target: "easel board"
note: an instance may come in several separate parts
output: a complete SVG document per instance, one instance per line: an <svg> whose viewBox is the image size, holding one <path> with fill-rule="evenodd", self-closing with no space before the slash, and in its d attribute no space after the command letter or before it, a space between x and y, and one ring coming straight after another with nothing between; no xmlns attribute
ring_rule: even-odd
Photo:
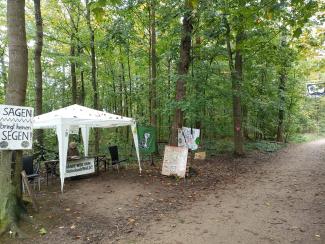
<svg viewBox="0 0 325 244"><path fill-rule="evenodd" d="M33 190L32 189L29 183L25 170L24 169L21 173L22 179L22 184L24 184L25 188L26 188L29 195L32 201L32 204L35 211L38 212L39 209L37 204L36 201Z"/></svg>

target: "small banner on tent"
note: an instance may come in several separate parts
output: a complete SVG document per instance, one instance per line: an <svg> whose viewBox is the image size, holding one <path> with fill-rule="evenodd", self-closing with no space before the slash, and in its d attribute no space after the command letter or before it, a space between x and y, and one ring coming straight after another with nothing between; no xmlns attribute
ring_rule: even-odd
<svg viewBox="0 0 325 244"><path fill-rule="evenodd" d="M66 171L65 176L65 178L81 175L90 174L95 172L94 161L96 160L93 158L81 158L83 159L71 160L67 161Z"/></svg>
<svg viewBox="0 0 325 244"><path fill-rule="evenodd" d="M32 130L32 125L33 115L34 109L30 107L26 107L7 105L0 105L0 150L17 150L32 149L32 139L33 135Z"/></svg>
<svg viewBox="0 0 325 244"><path fill-rule="evenodd" d="M71 134L78 135L79 133L79 126L70 126L69 130L69 134Z"/></svg>
<svg viewBox="0 0 325 244"><path fill-rule="evenodd" d="M200 137L200 130L198 129L190 128L186 127L182 127L182 129L178 129L178 146L181 147L186 147L191 150L197 150L198 148Z"/></svg>
<svg viewBox="0 0 325 244"><path fill-rule="evenodd" d="M157 150L156 143L156 128L152 127L147 127L139 126L137 130L138 131L139 147L141 153L148 154L155 153Z"/></svg>
<svg viewBox="0 0 325 244"><path fill-rule="evenodd" d="M166 175L168 176L172 175L176 175L180 177L185 177L186 171L187 159L188 153L188 149L185 147L166 146L165 149L163 162L162 171L162 175Z"/></svg>

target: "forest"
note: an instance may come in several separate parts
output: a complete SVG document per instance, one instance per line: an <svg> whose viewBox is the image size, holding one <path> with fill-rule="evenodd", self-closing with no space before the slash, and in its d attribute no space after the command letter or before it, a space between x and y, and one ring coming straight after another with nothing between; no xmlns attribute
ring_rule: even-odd
<svg viewBox="0 0 325 244"><path fill-rule="evenodd" d="M321 133L325 131L324 114L324 101L321 97L308 96L306 84L324 82L324 22L323 2L298 0L290 1L280 0L246 1L242 0L224 1L207 1L189 0L183 1L127 0L103 0L93 1L63 0L33 1L27 0L25 8L28 55L28 79L26 104L35 108L36 115L75 103L129 117L134 117L140 125L151 125L157 128L157 142L173 143L174 131L182 126L201 129L201 146L207 150L228 151L234 150L236 154L244 154L245 143L257 141L271 141L286 142L299 133ZM0 41L1 85L0 103L4 102L7 81L8 59L8 43L6 33L6 3L2 0L0 8ZM125 146L131 143L129 132L119 128L119 134L102 131L96 132L92 141L92 150L104 150L107 138ZM48 134L34 135L41 143L44 139L47 145L55 144L54 135Z"/></svg>
<svg viewBox="0 0 325 244"><path fill-rule="evenodd" d="M225 212L233 214L232 202L242 202L244 206L233 206L237 209L253 206L272 207L275 215L280 212L274 206L288 202L281 210L293 206L308 193L314 194L309 199L324 197L320 188L324 174L322 161L325 126L325 2L321 0L179 0L9 0L0 2L0 105L9 105L3 110L0 119L0 128L6 127L0 145L0 235L21 236L28 226L19 224L19 220L31 220L29 205L25 204L23 191L26 186L33 203L38 223L32 223L31 232L36 243L49 231L50 243L57 241L62 243L81 239L86 243L110 243L112 235L117 240L124 235L130 240L146 234L137 223L154 229L157 221L161 221L165 214L172 216L189 203L200 200L203 207L198 212L206 225L208 217L222 209L221 200L216 204L218 190L229 183L252 186L253 196L266 194L264 203L258 203L259 199L244 199L250 192L225 205ZM80 105L95 109L99 113L111 113L132 129L123 127L106 130L95 127L91 134L89 151L93 158L88 157L88 143L84 143L82 163L67 162L69 134L73 125L60 125L62 130L32 131L31 124L25 126L17 123L23 121L32 123L32 110L38 116L71 105ZM200 130L199 151L209 155L204 163L196 161L192 154L188 157L188 148L180 147L185 153L184 177L189 178L181 182L179 177L164 177L160 167L163 146L179 146L179 129L183 127ZM38 188L37 199L42 207L38 209L31 193L26 173L22 171L27 150L9 148L7 140L24 140L20 147L31 148L29 140L33 135L34 147L30 154L38 154ZM138 151L137 130L134 120L138 126L149 126L157 131L154 144L159 150L151 156L152 163L142 173ZM120 148L122 157L138 157L139 171L125 169L122 173L106 172L107 156L108 145ZM51 176L61 176L61 196L56 184L49 186L47 161L39 156L54 157L60 151ZM83 165L90 177L73 184L73 180L67 180L67 195L63 194L64 179L79 176L72 169L69 176L66 168ZM78 126L73 140L88 142L89 128ZM306 202L303 209L318 212L309 214L310 218L320 215L321 206ZM315 224L325 224L318 219L312 222L314 239L320 240L323 234ZM105 207L108 202L118 206L120 197L123 206L114 211ZM47 191L41 191L41 173L46 174ZM291 220L276 219L272 216L271 224L287 224ZM102 190L115 185L122 186L120 191ZM177 228L167 217L163 223L172 228ZM105 163L105 171L100 173L99 158ZM99 231L92 235L93 223L97 223ZM300 219L305 219L297 204L294 213L300 212ZM193 216L194 207L188 209L187 218ZM173 240L186 233L179 229ZM313 141L300 145L289 144L308 140ZM287 189L285 193L271 191L278 188ZM300 226L300 237L304 238L305 229ZM152 232L148 232L148 243L152 243ZM290 226L303 225L295 219ZM90 194L79 193L84 186ZM253 210L255 226L260 226ZM250 217L236 216L243 222ZM46 168L44 172L39 171L42 162ZM10 127L5 121L18 122ZM288 145L288 149L270 154ZM8 116L19 116L19 120L13 120ZM27 106L13 109L10 105ZM117 225L112 224L112 215L117 221ZM276 243L283 243L287 236L284 232L283 240ZM257 239L259 234L249 230ZM176 224L187 224L184 219ZM114 159L110 150L112 167ZM221 210L219 219L225 216ZM232 227L241 222L235 220ZM213 237L208 243L216 243ZM211 209L206 214L202 209ZM282 230L293 230L292 226ZM95 177L95 157L97 166ZM139 233L132 237L131 232Z"/></svg>

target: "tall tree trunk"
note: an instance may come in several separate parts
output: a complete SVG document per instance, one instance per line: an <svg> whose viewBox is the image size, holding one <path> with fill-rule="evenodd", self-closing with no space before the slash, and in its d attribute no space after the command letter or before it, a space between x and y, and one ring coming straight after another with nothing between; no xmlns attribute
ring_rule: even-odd
<svg viewBox="0 0 325 244"><path fill-rule="evenodd" d="M151 47L150 56L151 62L150 69L151 77L150 75L151 80L150 91L149 97L150 95L150 109L151 113L150 118L150 122L153 127L156 127L157 125L156 102L157 97L156 93L156 89L157 69L157 65L156 44L156 33L155 6L155 0L151 0L150 5L150 49Z"/></svg>
<svg viewBox="0 0 325 244"><path fill-rule="evenodd" d="M93 100L93 105L94 109L98 109L99 108L98 103L99 98L98 97L97 81L96 76L97 71L96 68L96 63L95 42L95 38L94 31L91 24L90 8L88 0L86 0L87 13L86 17L87 19L87 23L90 34L90 41L91 61L91 74L92 74L91 78L94 95ZM99 131L96 127L95 132L95 153L99 153L99 142L100 138L99 135Z"/></svg>
<svg viewBox="0 0 325 244"><path fill-rule="evenodd" d="M286 100L285 93L286 82L287 76L287 72L286 67L287 65L285 57L282 61L281 59L281 65L282 65L279 76L279 86L278 90L279 94L279 107L278 116L277 137L277 141L280 142L284 142L285 137L284 134L284 128L285 108L285 98ZM282 30L281 36L280 49L285 49L287 44L286 35L287 34L283 31Z"/></svg>
<svg viewBox="0 0 325 244"><path fill-rule="evenodd" d="M167 64L167 68L168 78L167 82L168 86L168 101L170 102L172 100L171 91L171 66L172 58L170 57L168 57ZM171 132L172 124L172 117L170 114L168 117L169 132L168 130L169 135L168 133L169 138L171 137L172 131Z"/></svg>
<svg viewBox="0 0 325 244"><path fill-rule="evenodd" d="M148 111L149 121L151 121L152 114L151 103L152 105L152 101L151 87L152 73L151 66L152 68L151 61L152 57L151 53L152 49L151 45L152 45L151 39L152 41L151 26L151 5L150 0L148 0L148 23L149 40L148 59L148 75L149 85L148 104Z"/></svg>
<svg viewBox="0 0 325 244"><path fill-rule="evenodd" d="M130 114L129 114L131 118L133 116L132 107L132 80L131 73L130 56L130 48L129 39L128 41L127 57L128 71L129 87L129 108Z"/></svg>
<svg viewBox="0 0 325 244"><path fill-rule="evenodd" d="M116 113L117 111L116 90L117 92L116 83L116 82L114 70L115 69L111 68L112 82L113 95L112 93L113 102L112 100L113 106L113 113Z"/></svg>
<svg viewBox="0 0 325 244"><path fill-rule="evenodd" d="M28 70L28 54L26 41L25 18L25 0L7 0L7 21L8 35L9 57L9 66L8 81L6 96L6 104L17 105L24 105L25 101L26 93ZM19 219L22 208L21 180L22 160L22 151L2 151L0 161L0 233L7 230L10 228L13 232L17 231L16 223Z"/></svg>
<svg viewBox="0 0 325 244"><path fill-rule="evenodd" d="M243 81L243 71L242 73L243 66L242 53L241 55L240 45L244 38L244 34L242 31L238 31L236 38L235 65L233 59L233 54L231 46L230 33L230 27L226 18L224 19L226 26L226 41L228 54L229 68L231 73L233 100L233 118L234 140L234 153L239 156L244 154L244 147L243 142L244 144L242 124L241 97L241 85Z"/></svg>
<svg viewBox="0 0 325 244"><path fill-rule="evenodd" d="M202 63L201 44L203 43L199 35L195 39L195 46L193 42L192 53L192 74L192 79L194 83L195 95L195 96L197 100L201 99L202 96L204 96L204 88L206 85L208 78L208 74L207 72L206 77L202 78L202 80L195 79L195 71L194 73L195 67L195 61L194 57L196 57L198 64ZM203 111L204 111L201 106L196 110L195 127L196 128L201 130L200 136L202 135L202 131L201 127L202 125Z"/></svg>
<svg viewBox="0 0 325 244"><path fill-rule="evenodd" d="M233 101L233 110L234 132L234 150L235 154L240 156L244 154L244 143L242 123L242 112L241 95L242 91L241 88L243 80L243 73L242 71L243 67L243 63L241 51L239 47L243 38L243 33L238 33L236 39L235 65L235 73L233 73L232 78Z"/></svg>
<svg viewBox="0 0 325 244"><path fill-rule="evenodd" d="M156 128L156 133L160 133L157 127L157 92L156 88L157 74L157 64L156 43L156 18L155 14L156 2L155 0L151 0L150 3L150 49L151 47L150 56L151 61L150 64L150 71L151 75L150 76L151 80L150 87L150 95L149 93L150 99L150 112L151 110L150 119L150 125ZM158 136L156 136L156 141L152 143L156 144L156 148L158 148L157 143Z"/></svg>
<svg viewBox="0 0 325 244"><path fill-rule="evenodd" d="M42 99L43 95L43 87L42 70L41 57L43 45L43 27L41 11L41 7L40 0L34 0L35 21L36 25L36 42L34 56L35 79L36 86L35 93L35 114L36 116L42 114L42 107L43 103ZM43 131L41 130L36 130L35 133L35 138L42 147L43 144Z"/></svg>
<svg viewBox="0 0 325 244"><path fill-rule="evenodd" d="M124 71L124 67L123 63L120 63L121 69L121 73L119 77L119 83L118 87L119 91L118 90L119 98L119 111L120 115L124 115L124 108L123 103L124 105L123 100L124 96L123 95L123 87Z"/></svg>
<svg viewBox="0 0 325 244"><path fill-rule="evenodd" d="M4 57L6 48L4 47L0 57L1 67L1 76L3 84L3 94L0 95L5 99L7 83L7 71L5 63L5 61Z"/></svg>
<svg viewBox="0 0 325 244"><path fill-rule="evenodd" d="M122 73L123 81L122 79L123 83L124 97L124 104L125 116L128 117L129 117L129 100L128 85L126 81L125 74L124 75L125 69L124 64L122 69L123 75ZM127 142L129 142L129 127L125 127L125 131Z"/></svg>
<svg viewBox="0 0 325 244"><path fill-rule="evenodd" d="M75 50L74 38L74 34L72 34L71 37L70 42L71 40L70 49L70 67L71 77L72 95L72 103L75 104L77 103L77 80L76 73Z"/></svg>
<svg viewBox="0 0 325 244"><path fill-rule="evenodd" d="M84 78L84 74L83 65L79 62L80 63L76 63L76 68L80 73L80 85L79 89L77 84L77 91L79 91L79 96L77 96L78 103L84 106L85 98L85 93ZM77 49L77 55L79 59L80 57L83 52L83 50L80 43L79 42Z"/></svg>
<svg viewBox="0 0 325 244"><path fill-rule="evenodd" d="M185 99L186 91L186 86L185 88L186 81L186 77L188 73L191 59L190 55L191 51L191 40L193 28L192 7L186 2L186 8L187 10L184 15L182 27L182 35L180 47L180 60L178 68L178 78L176 84L176 101L178 104L174 116L172 126L172 131L170 139L170 144L174 146L178 146L178 128L182 128L184 119L184 111L180 107L179 103Z"/></svg>
<svg viewBox="0 0 325 244"><path fill-rule="evenodd" d="M280 142L284 142L284 125L285 107L285 89L286 75L284 70L282 70L280 75L279 82L279 105L278 118L277 137L277 141Z"/></svg>
<svg viewBox="0 0 325 244"><path fill-rule="evenodd" d="M120 86L121 84L121 90L120 90L123 95L123 96L121 95L121 102L122 108L121 110L123 115L127 117L128 117L128 107L127 102L128 98L126 86L125 71L125 66L123 62L123 60L121 60L121 78L120 82L121 80Z"/></svg>
<svg viewBox="0 0 325 244"><path fill-rule="evenodd" d="M249 139L248 123L248 108L244 103L242 107L243 124L243 133L244 139L245 139L249 140L250 138Z"/></svg>

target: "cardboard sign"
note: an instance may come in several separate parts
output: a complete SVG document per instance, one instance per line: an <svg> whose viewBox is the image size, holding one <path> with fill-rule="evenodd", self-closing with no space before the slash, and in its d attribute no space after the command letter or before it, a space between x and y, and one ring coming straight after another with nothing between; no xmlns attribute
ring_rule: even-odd
<svg viewBox="0 0 325 244"><path fill-rule="evenodd" d="M95 158L81 158L83 159L71 160L67 161L66 171L65 176L65 178L81 175L90 174L95 172L95 169L94 164Z"/></svg>
<svg viewBox="0 0 325 244"><path fill-rule="evenodd" d="M188 154L188 150L186 147L182 147L166 146L165 149L163 163L162 170L162 174L167 176L172 175L176 175L180 177L185 177L186 172L187 158Z"/></svg>
<svg viewBox="0 0 325 244"><path fill-rule="evenodd" d="M33 115L34 109L30 107L26 107L7 105L0 105L0 150L17 150L32 149L32 140L33 136L32 129L32 125Z"/></svg>
<svg viewBox="0 0 325 244"><path fill-rule="evenodd" d="M181 147L186 147L191 150L197 150L198 148L200 136L200 130L198 129L190 128L186 127L182 127L182 129L178 129L178 146Z"/></svg>
<svg viewBox="0 0 325 244"><path fill-rule="evenodd" d="M205 160L206 158L206 152L205 151L203 152L199 152L195 153L194 158L196 160Z"/></svg>

